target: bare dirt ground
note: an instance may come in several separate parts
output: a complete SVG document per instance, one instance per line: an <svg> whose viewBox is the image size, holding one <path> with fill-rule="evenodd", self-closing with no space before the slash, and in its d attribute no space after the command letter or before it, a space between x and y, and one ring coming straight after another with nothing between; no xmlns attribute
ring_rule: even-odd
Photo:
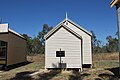
<svg viewBox="0 0 120 80"><path fill-rule="evenodd" d="M116 53L110 54L109 53L105 54L93 55L93 68L91 69L84 69L83 72L74 71L72 70L68 71L64 71L60 72L59 70L52 70L48 71L44 70L44 55L30 56L27 57L27 58L29 62L29 63L26 64L18 67L16 67L7 71L0 71L0 80L119 80L120 78L118 74L118 68L119 64L118 59L118 54Z"/></svg>

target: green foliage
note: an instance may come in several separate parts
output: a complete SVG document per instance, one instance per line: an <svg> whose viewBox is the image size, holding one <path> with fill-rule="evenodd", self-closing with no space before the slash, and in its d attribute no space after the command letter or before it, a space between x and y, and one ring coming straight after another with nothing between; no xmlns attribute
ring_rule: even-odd
<svg viewBox="0 0 120 80"><path fill-rule="evenodd" d="M42 31L38 33L38 35L37 36L42 43L42 45L45 45L44 40L44 35L48 33L53 27L49 27L46 23L45 25L44 23Z"/></svg>
<svg viewBox="0 0 120 80"><path fill-rule="evenodd" d="M40 41L37 37L34 37L32 41L32 51L35 55L35 53L40 54L41 52L42 43Z"/></svg>
<svg viewBox="0 0 120 80"><path fill-rule="evenodd" d="M101 44L101 41L97 39L95 33L92 31L91 30L92 36L92 45L93 53L101 53L101 46L100 48Z"/></svg>
<svg viewBox="0 0 120 80"><path fill-rule="evenodd" d="M118 39L116 38L111 37L113 36L107 36L106 39L108 42L106 45L107 52L117 52L118 50Z"/></svg>
<svg viewBox="0 0 120 80"><path fill-rule="evenodd" d="M32 53L32 46L33 48L32 43L33 42L31 37L26 34L22 34L22 36L26 39L27 43L26 48L27 46L27 54Z"/></svg>
<svg viewBox="0 0 120 80"><path fill-rule="evenodd" d="M31 55L32 54L44 54L45 49L44 36L46 34L53 28L51 27L50 27L46 24L44 24L43 27L42 31L39 32L37 36L37 37L32 38L26 34L22 34L22 35L27 41L27 54Z"/></svg>
<svg viewBox="0 0 120 80"><path fill-rule="evenodd" d="M53 28L51 27L50 27L46 24L44 24L42 29L38 34L36 37L32 38L26 34L21 35L26 38L25 39L27 40L27 53L29 54L33 54L31 53L36 54L44 54L45 49L45 45L44 38L45 34L46 34ZM106 45L101 45L101 41L97 39L97 38L94 32L92 31L91 30L92 36L92 45L93 53L104 53L113 52L117 52L118 50L118 39L116 37L114 38L111 36L107 36L106 38L107 42Z"/></svg>
<svg viewBox="0 0 120 80"><path fill-rule="evenodd" d="M118 52L118 39L115 37L114 39L112 36L108 36L106 37L107 43L105 45L101 45L101 41L97 39L95 33L92 31L91 30L92 36L92 45L93 53L107 53Z"/></svg>

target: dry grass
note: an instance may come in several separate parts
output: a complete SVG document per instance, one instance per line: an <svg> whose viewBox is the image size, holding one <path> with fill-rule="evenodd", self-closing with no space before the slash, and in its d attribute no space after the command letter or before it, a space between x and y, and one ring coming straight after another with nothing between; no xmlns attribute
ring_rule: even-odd
<svg viewBox="0 0 120 80"><path fill-rule="evenodd" d="M93 54L93 67L96 68L104 68L117 67L119 66L119 54L117 53L100 53L98 54Z"/></svg>
<svg viewBox="0 0 120 80"><path fill-rule="evenodd" d="M97 54L93 54L93 61L108 60L118 60L119 58L119 54L117 53L99 53Z"/></svg>
<svg viewBox="0 0 120 80"><path fill-rule="evenodd" d="M31 80L30 78L26 78L22 77L23 75L32 73L36 71L38 71L42 68L44 68L44 55L38 55L36 56L27 56L28 61L32 62L31 63L18 67L11 69L8 71L6 71L0 72L0 80L15 80L17 79L15 78L20 78L16 80Z"/></svg>
<svg viewBox="0 0 120 80"><path fill-rule="evenodd" d="M118 72L117 74L118 68L118 53L106 53L104 54L94 54L93 57L93 64L95 65L94 68L90 69L89 69L86 71L84 71L81 73L73 71L65 71L61 73L62 72L56 71L52 71L45 73L47 72L43 72L30 77L24 77L24 75L33 73L37 71L39 71L39 70L44 68L44 63L45 59L44 55L29 56L27 57L28 61L31 61L32 63L26 65L13 69L12 69L8 71L0 72L0 80L118 80L118 74L117 76Z"/></svg>
<svg viewBox="0 0 120 80"><path fill-rule="evenodd" d="M27 56L27 61L33 62L37 62L44 61L45 57L43 53L43 55L38 54L38 55L31 56Z"/></svg>

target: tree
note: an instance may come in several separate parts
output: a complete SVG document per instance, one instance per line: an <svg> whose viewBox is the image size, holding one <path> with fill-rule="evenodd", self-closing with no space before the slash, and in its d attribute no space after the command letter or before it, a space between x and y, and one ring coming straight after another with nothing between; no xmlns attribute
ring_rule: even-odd
<svg viewBox="0 0 120 80"><path fill-rule="evenodd" d="M34 37L32 43L33 48L32 46L32 52L35 54L40 54L41 52L42 43L40 41L37 37Z"/></svg>
<svg viewBox="0 0 120 80"><path fill-rule="evenodd" d="M26 39L27 43L26 48L27 46L27 54L33 53L32 52L32 46L33 48L32 43L32 38L26 34L20 34Z"/></svg>
<svg viewBox="0 0 120 80"><path fill-rule="evenodd" d="M38 33L38 36L37 36L42 43L43 47L45 44L44 39L44 35L48 33L52 28L53 30L53 27L49 27L46 23L45 25L44 23L42 31Z"/></svg>
<svg viewBox="0 0 120 80"><path fill-rule="evenodd" d="M107 51L110 52L117 52L118 50L118 39L116 37L114 38L111 36L107 36L106 39L108 42L107 44L106 42Z"/></svg>
<svg viewBox="0 0 120 80"><path fill-rule="evenodd" d="M93 53L100 53L101 51L101 46L100 48L101 44L101 41L97 39L95 33L92 31L91 30L92 36L92 45Z"/></svg>
<svg viewBox="0 0 120 80"><path fill-rule="evenodd" d="M41 48L41 53L44 53L45 49L45 45L44 38L45 34L47 34L51 29L52 31L53 27L49 27L46 23L45 25L44 23L42 31L38 33L38 37L37 35L38 38L41 42L42 43Z"/></svg>
<svg viewBox="0 0 120 80"><path fill-rule="evenodd" d="M26 39L27 43L27 54L33 54L31 53L38 54L43 54L45 49L44 36L46 34L53 28L51 27L50 27L46 24L44 24L43 27L42 31L40 32L39 33L36 38L35 36L33 39L26 34L22 34L22 36Z"/></svg>

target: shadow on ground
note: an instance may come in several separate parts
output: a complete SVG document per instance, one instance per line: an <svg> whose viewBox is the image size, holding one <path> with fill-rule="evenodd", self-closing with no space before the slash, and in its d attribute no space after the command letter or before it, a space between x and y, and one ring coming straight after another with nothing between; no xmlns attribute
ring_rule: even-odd
<svg viewBox="0 0 120 80"><path fill-rule="evenodd" d="M96 78L93 80L103 80L100 78Z"/></svg>
<svg viewBox="0 0 120 80"><path fill-rule="evenodd" d="M25 71L25 72L21 72L16 74L15 77L8 79L11 80L35 80L33 78L29 76L24 76L27 74L31 74L35 72Z"/></svg>
<svg viewBox="0 0 120 80"><path fill-rule="evenodd" d="M111 80L116 80L120 79L119 72L119 67L115 67L117 68L109 68L105 69L108 70L112 72L114 74L106 73L102 73L98 75L101 79L94 79L97 80L106 80L104 79Z"/></svg>
<svg viewBox="0 0 120 80"><path fill-rule="evenodd" d="M37 74L37 78L36 78L32 76L26 76L24 75L35 73L33 72L28 71L24 72L21 72L16 74L15 77L14 77L8 80L49 80L56 76L56 75L60 73L60 71L58 70L53 70L55 71L46 72L48 73Z"/></svg>
<svg viewBox="0 0 120 80"><path fill-rule="evenodd" d="M102 80L117 80L117 78L115 77L113 77L115 76L108 73L103 73L98 75Z"/></svg>
<svg viewBox="0 0 120 80"><path fill-rule="evenodd" d="M119 77L120 79L119 68L120 67L115 67L117 68L108 68L107 70L111 71L114 75L114 77Z"/></svg>
<svg viewBox="0 0 120 80"><path fill-rule="evenodd" d="M60 73L60 70L53 70L47 73L39 74L38 77L39 75L39 79L37 80L49 80L56 76L56 75Z"/></svg>
<svg viewBox="0 0 120 80"><path fill-rule="evenodd" d="M24 66L29 64L33 62L25 61L27 62L24 62L16 64L9 66L8 67L3 69L4 71L8 71L16 68Z"/></svg>
<svg viewBox="0 0 120 80"><path fill-rule="evenodd" d="M85 73L81 73L77 71L73 71L73 75L70 75L69 80L82 80L86 77L90 75L91 74Z"/></svg>

